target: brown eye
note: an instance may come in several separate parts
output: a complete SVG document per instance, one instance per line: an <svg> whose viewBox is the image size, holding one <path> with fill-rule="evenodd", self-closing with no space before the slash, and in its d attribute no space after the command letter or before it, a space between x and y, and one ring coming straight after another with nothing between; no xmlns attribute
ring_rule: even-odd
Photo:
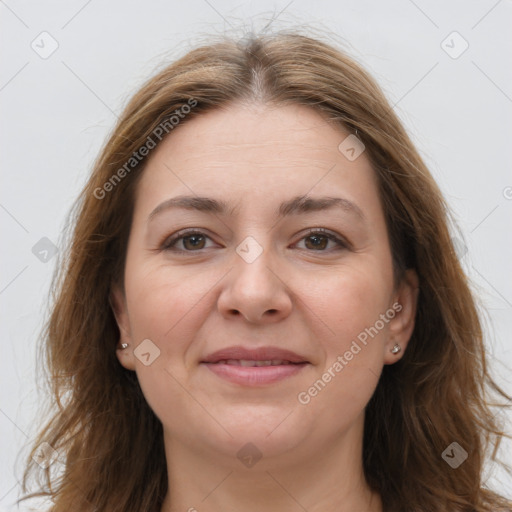
<svg viewBox="0 0 512 512"><path fill-rule="evenodd" d="M305 237L306 242L305 246L309 249L325 249L329 241L328 237L324 235L309 235L311 236ZM307 242L308 240L312 242L309 247Z"/></svg>
<svg viewBox="0 0 512 512"><path fill-rule="evenodd" d="M194 252L206 248L206 242L211 239L202 232L196 231L187 231L185 232L181 231L169 238L162 244L161 249L176 252Z"/></svg>
<svg viewBox="0 0 512 512"><path fill-rule="evenodd" d="M205 237L202 235L190 235L182 237L184 247L187 249L200 249L204 248L205 241Z"/></svg>
<svg viewBox="0 0 512 512"><path fill-rule="evenodd" d="M327 248L330 241L334 244L333 250L348 248L347 243L333 234L324 230L323 228L311 229L309 233L299 241L305 240L304 246L307 250L319 252L331 252Z"/></svg>

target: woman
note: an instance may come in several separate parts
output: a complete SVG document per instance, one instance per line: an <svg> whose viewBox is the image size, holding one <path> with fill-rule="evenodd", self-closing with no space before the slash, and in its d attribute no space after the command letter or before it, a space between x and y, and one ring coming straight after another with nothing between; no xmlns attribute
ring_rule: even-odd
<svg viewBox="0 0 512 512"><path fill-rule="evenodd" d="M40 466L53 511L296 511L511 511L512 502L485 488L481 480L489 442L503 437L488 404L490 388L509 400L488 373L481 328L475 304L451 242L445 204L439 190L383 94L371 77L344 53L320 41L297 34L275 34L238 42L227 40L195 49L150 80L130 101L99 158L77 205L73 236L62 268L45 340L53 393L59 408L43 429L32 451L23 485Z"/></svg>

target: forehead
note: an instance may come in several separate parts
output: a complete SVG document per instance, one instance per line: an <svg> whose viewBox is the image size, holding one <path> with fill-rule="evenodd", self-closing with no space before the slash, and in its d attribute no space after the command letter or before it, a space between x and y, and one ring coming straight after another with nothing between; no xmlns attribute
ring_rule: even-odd
<svg viewBox="0 0 512 512"><path fill-rule="evenodd" d="M273 198L283 200L287 195L330 194L334 189L365 202L377 199L377 187L374 172L364 152L354 160L348 159L339 147L349 133L312 108L298 105L273 106L256 104L247 105L238 103L197 116L179 126L151 153L138 188L137 203L163 201L171 195L192 194L236 198L241 202L252 197L260 203Z"/></svg>
<svg viewBox="0 0 512 512"><path fill-rule="evenodd" d="M245 160L257 156L253 164L257 166L263 166L274 161L281 163L281 157L285 156L299 163L305 160L315 161L319 159L318 163L329 161L336 152L340 140L349 134L329 123L326 117L311 108L297 105L273 106L268 105L235 103L229 106L200 115L178 127L159 147L153 156L156 160L164 153L180 154L182 162L186 153L186 160L192 162L211 156L229 161L238 159Z"/></svg>

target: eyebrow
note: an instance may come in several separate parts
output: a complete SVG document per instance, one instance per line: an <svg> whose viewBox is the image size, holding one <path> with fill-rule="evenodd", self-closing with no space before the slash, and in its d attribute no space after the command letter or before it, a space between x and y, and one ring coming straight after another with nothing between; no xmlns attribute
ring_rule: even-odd
<svg viewBox="0 0 512 512"><path fill-rule="evenodd" d="M365 216L361 208L351 201L345 198L324 196L314 198L301 195L281 203L275 214L281 218L287 216L312 212L322 211L334 208L340 208L346 212L353 215L361 220L365 220ZM161 203L152 211L148 217L148 223L156 216L164 211L171 209L184 209L216 214L224 214L233 215L239 209L234 207L229 208L226 202L207 197L193 196L187 196L183 195L168 199Z"/></svg>

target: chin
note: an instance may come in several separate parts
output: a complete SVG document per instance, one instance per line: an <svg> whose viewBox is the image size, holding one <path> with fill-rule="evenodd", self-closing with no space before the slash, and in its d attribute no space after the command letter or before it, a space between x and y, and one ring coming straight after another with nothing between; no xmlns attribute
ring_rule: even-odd
<svg viewBox="0 0 512 512"><path fill-rule="evenodd" d="M308 436L307 426L287 410L280 407L273 408L266 406L255 412L253 408L243 407L235 414L229 414L229 421L222 422L223 427L232 435L222 435L222 439L217 439L217 448L222 449L221 444L231 453L236 452L249 443L253 444L267 456L277 456L285 453L303 443Z"/></svg>

